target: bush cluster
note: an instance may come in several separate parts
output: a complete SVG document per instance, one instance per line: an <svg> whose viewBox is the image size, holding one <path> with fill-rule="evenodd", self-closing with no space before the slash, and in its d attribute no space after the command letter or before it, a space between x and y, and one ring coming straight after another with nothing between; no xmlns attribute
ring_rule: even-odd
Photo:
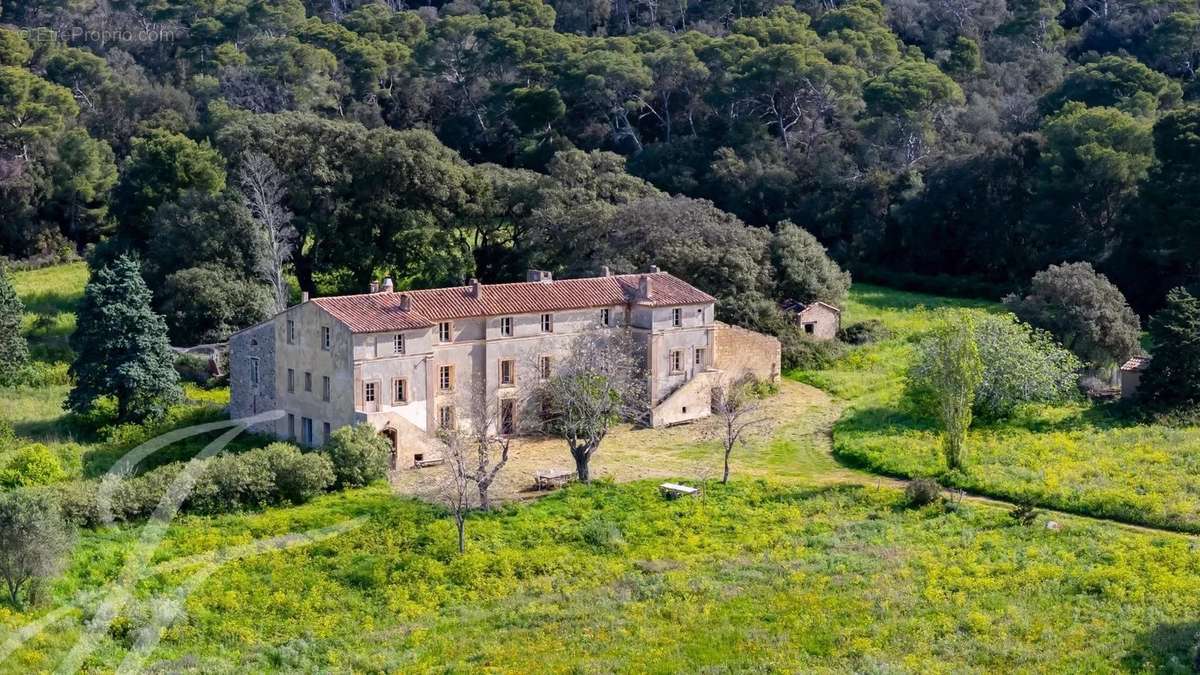
<svg viewBox="0 0 1200 675"><path fill-rule="evenodd" d="M354 426L343 427L333 432L329 441L323 450L332 462L339 488L356 487L364 486L385 477L389 461L391 449L387 441L369 425L362 424Z"/></svg>
<svg viewBox="0 0 1200 675"><path fill-rule="evenodd" d="M35 443L20 448L0 462L0 487L7 488L33 487L52 484L65 478L66 473L58 456L49 448L43 444Z"/></svg>
<svg viewBox="0 0 1200 675"><path fill-rule="evenodd" d="M925 478L920 478L910 481L905 489L905 495L907 503L911 506L920 507L934 503L940 500L942 489L939 483L933 479Z"/></svg>
<svg viewBox="0 0 1200 675"><path fill-rule="evenodd" d="M779 336L781 343L782 365L785 370L803 369L808 370L818 370L832 367L836 361L846 353L845 345L837 341L816 341L805 336L799 329L782 332Z"/></svg>
<svg viewBox="0 0 1200 675"><path fill-rule="evenodd" d="M891 332L879 319L871 319L866 321L854 323L839 330L837 338L847 344L857 346L878 342L887 339L891 336Z"/></svg>
<svg viewBox="0 0 1200 675"><path fill-rule="evenodd" d="M188 513L215 514L284 503L301 504L326 491L335 481L334 466L328 457L319 453L302 453L296 446L286 443L273 443L268 446L233 455L222 455L204 460L192 491L183 501L181 510ZM111 493L111 513L114 519L129 522L150 516L185 467L186 463L178 462L159 467L140 475L120 480ZM78 482L63 487L60 496L65 516L77 524L91 527L100 524L102 516L97 482Z"/></svg>

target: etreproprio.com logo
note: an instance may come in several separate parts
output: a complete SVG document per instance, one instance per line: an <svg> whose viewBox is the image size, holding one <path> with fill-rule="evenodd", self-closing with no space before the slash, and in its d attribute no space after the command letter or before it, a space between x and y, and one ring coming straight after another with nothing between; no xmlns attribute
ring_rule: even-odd
<svg viewBox="0 0 1200 675"><path fill-rule="evenodd" d="M102 46L119 43L172 43L184 37L184 29L155 26L149 26L142 28L93 28L78 26L63 28L40 27L22 29L18 32L26 41L35 44L59 43L76 44L91 44Z"/></svg>

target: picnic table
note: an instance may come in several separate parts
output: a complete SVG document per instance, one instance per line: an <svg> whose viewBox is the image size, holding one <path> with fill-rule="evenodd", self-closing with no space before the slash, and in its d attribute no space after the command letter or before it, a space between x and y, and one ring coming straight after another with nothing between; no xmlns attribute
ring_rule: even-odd
<svg viewBox="0 0 1200 675"><path fill-rule="evenodd" d="M672 483L664 483L660 485L660 491L665 498L674 499L683 496L691 496L699 493L700 489L684 485Z"/></svg>
<svg viewBox="0 0 1200 675"><path fill-rule="evenodd" d="M575 472L568 469L543 469L534 472L535 485L536 489L541 490L551 489L562 486L570 482L575 477Z"/></svg>

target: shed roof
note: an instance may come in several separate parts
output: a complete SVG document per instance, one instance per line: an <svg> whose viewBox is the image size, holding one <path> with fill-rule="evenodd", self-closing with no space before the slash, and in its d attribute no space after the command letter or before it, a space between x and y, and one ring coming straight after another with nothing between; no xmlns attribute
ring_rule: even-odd
<svg viewBox="0 0 1200 675"><path fill-rule="evenodd" d="M1149 365L1153 357L1142 355L1144 356L1135 356L1130 358L1121 366L1120 370L1127 372L1137 372L1144 371Z"/></svg>

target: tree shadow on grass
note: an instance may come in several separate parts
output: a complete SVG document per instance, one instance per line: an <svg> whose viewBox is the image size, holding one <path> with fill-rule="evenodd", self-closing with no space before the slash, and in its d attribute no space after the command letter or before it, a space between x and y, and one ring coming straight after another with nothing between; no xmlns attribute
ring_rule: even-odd
<svg viewBox="0 0 1200 675"><path fill-rule="evenodd" d="M860 304L879 310L906 311L921 309L933 309L941 307L974 308L992 311L996 311L998 307L997 301L950 298L868 284L855 284L853 299Z"/></svg>
<svg viewBox="0 0 1200 675"><path fill-rule="evenodd" d="M83 297L79 290L65 291L43 291L24 294L21 299L26 312L42 315L56 315L62 313L74 313L78 304Z"/></svg>
<svg viewBox="0 0 1200 675"><path fill-rule="evenodd" d="M1195 672L1192 667L1195 657L1195 649L1200 631L1200 620L1171 623L1160 623L1149 630L1136 636L1134 644L1122 661L1122 666L1131 671L1145 671L1165 673Z"/></svg>

